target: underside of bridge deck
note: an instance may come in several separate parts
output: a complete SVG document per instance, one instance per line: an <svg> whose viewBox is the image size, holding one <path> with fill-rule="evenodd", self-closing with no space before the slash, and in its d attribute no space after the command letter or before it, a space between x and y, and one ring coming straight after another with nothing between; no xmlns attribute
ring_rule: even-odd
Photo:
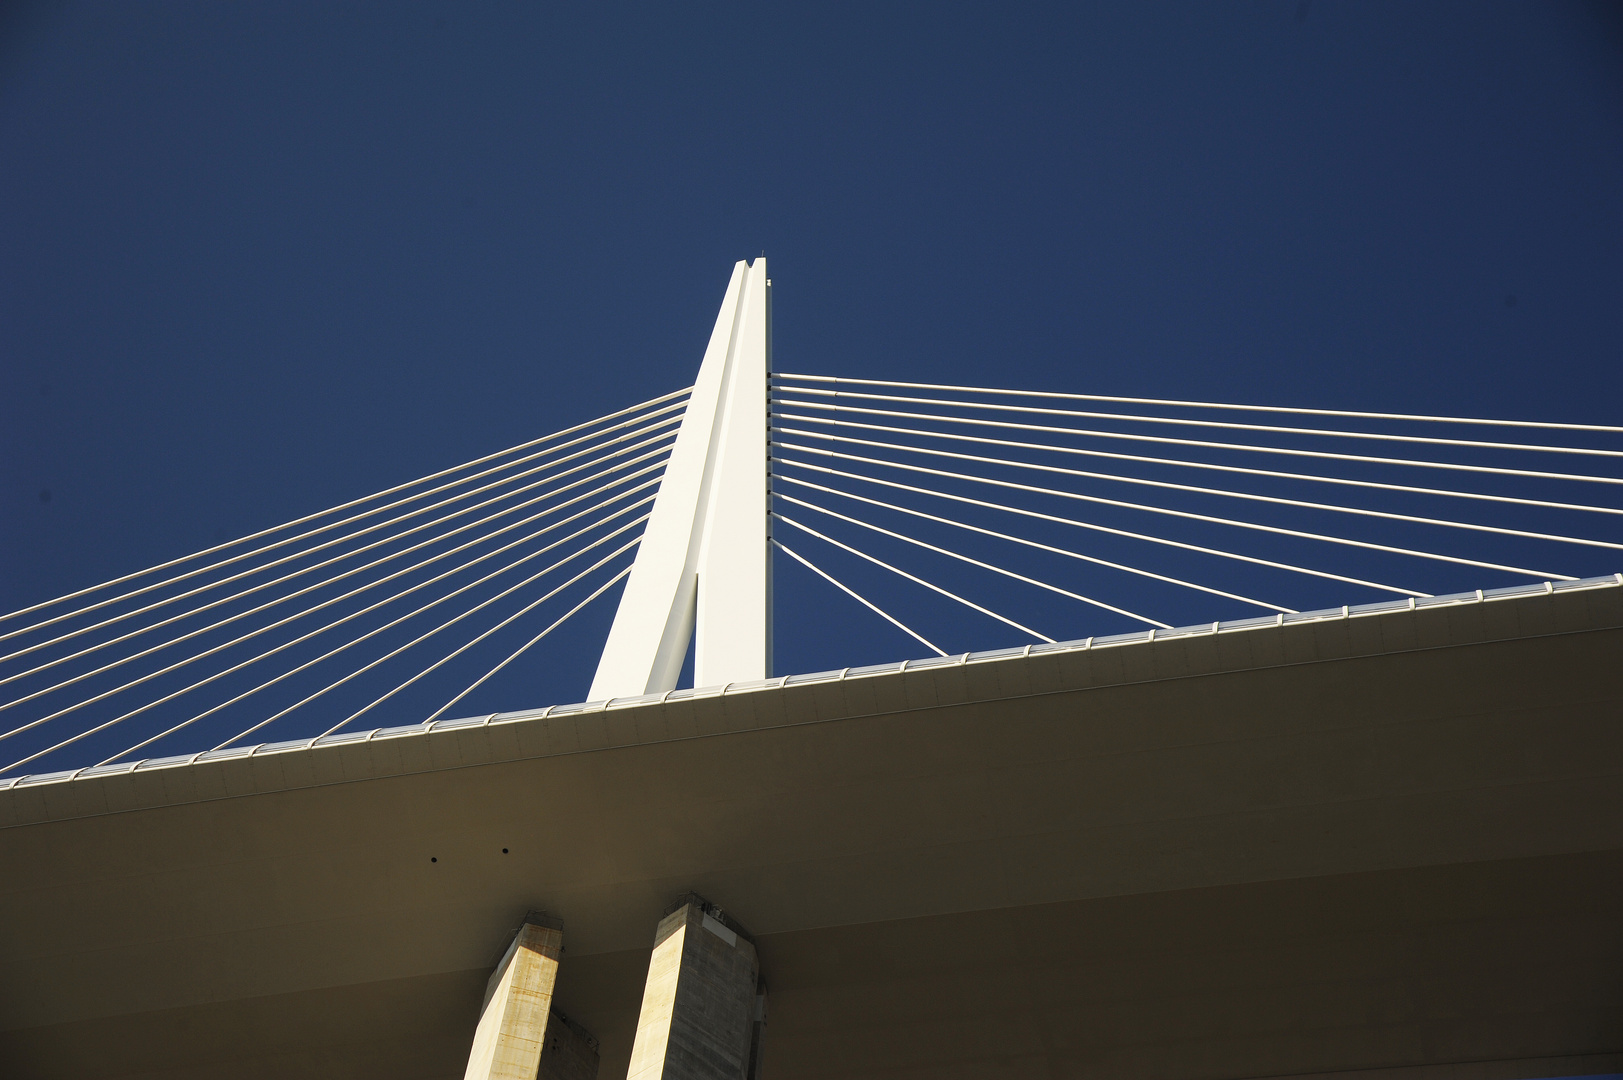
<svg viewBox="0 0 1623 1080"><path fill-rule="evenodd" d="M0 1054L9 1075L52 1077L459 1077L487 980L523 914L545 909L565 927L554 1004L601 1040L602 1078L625 1075L655 924L674 898L695 889L751 929L771 995L765 1062L773 1077L1078 1076L1221 1078L1364 1072L1488 1079L1623 1069L1623 624L1623 589L1612 588L1039 655L578 712L0 791Z"/></svg>

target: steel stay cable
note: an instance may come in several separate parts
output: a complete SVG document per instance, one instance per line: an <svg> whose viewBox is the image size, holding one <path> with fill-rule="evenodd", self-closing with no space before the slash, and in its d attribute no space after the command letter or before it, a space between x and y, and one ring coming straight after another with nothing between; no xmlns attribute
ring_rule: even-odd
<svg viewBox="0 0 1623 1080"><path fill-rule="evenodd" d="M552 440L690 393L691 386L512 447L278 525L2 615L0 620L18 617L248 542L369 502L492 460L548 442ZM2 641L234 563L457 486L523 462L528 461L684 407L685 403L661 408L560 445L405 498L235 556L137 590L26 627L0 634Z"/></svg>
<svg viewBox="0 0 1623 1080"><path fill-rule="evenodd" d="M1429 597L1433 594L1227 551L1044 513L845 471L791 459L777 458L773 460L799 468L958 502L1050 522L1230 559L1420 598ZM775 472L775 478L804 484L808 483ZM858 499L864 499L836 489L820 489Z"/></svg>
<svg viewBox="0 0 1623 1080"><path fill-rule="evenodd" d="M0 686L183 620L397 541L478 510L539 488L587 467L583 464L560 475L539 480L518 489L498 494L474 504L453 511L399 533L379 539L226 596L36 666L29 670L0 678ZM603 476L666 453L667 448L659 448L542 494L473 522L460 526L364 565L311 584L260 606L147 650L114 662L111 667L197 635L218 626L334 583L384 562L454 536L471 528L596 480ZM161 602L29 647L0 658L0 662L7 661L163 605ZM660 441L669 435L660 435L606 455L605 460L619 457ZM18 702L0 705L1 711Z"/></svg>
<svg viewBox="0 0 1623 1080"><path fill-rule="evenodd" d="M921 518L1094 564L1231 599L1285 614L1297 614L1294 609L1126 565L970 524L817 484L799 478L777 474L775 479ZM823 507L797 499L780 491L773 491L776 497L825 513L833 513Z"/></svg>
<svg viewBox="0 0 1623 1080"><path fill-rule="evenodd" d="M521 617L555 595L574 584L640 543L641 537L637 537L539 598L535 600L481 634L402 683L325 732L322 737L338 731L368 711Z"/></svg>
<svg viewBox="0 0 1623 1080"><path fill-rule="evenodd" d="M496 531L473 539L453 549L439 553L374 581L369 582L338 596L241 635L228 642L210 648L69 707L0 734L0 741L33 728L74 710L95 703L144 683L193 662L285 625L434 562L482 543L511 530L617 486L662 466L656 464L615 480L594 490L510 524ZM220 620L210 626L115 662L0 706L5 709L73 684L116 667L128 660L144 656L178 642L224 625L231 621L272 607L282 600L273 600L226 620ZM354 571L359 572L440 540L424 541L409 552L392 553ZM658 481L650 481L612 497L604 503L612 502L652 485ZM585 510L548 526L543 533L560 527L592 510ZM486 519L502 516L522 507L515 507ZM389 600L396 599L405 593L392 594ZM552 496L546 495L529 502L533 503ZM472 565L480 560L474 559L460 568ZM338 624L328 624L323 630Z"/></svg>
<svg viewBox="0 0 1623 1080"><path fill-rule="evenodd" d="M780 428L776 430L790 434L833 441L1064 475L1103 480L1303 508L1336 512L1532 539L1622 550L1623 544L1545 533L1302 500L1084 470L1077 470L1009 459L1000 459L883 441L861 439L819 432ZM1037 445L1013 443L1032 449L1048 449Z"/></svg>
<svg viewBox="0 0 1623 1080"><path fill-rule="evenodd" d="M388 520L213 581L15 651L0 658L4 662L183 600L342 544L425 513L448 506L522 478L544 472L565 461L596 452L602 447L594 448L514 474ZM674 432L666 431L603 454L592 460L548 476L543 475L513 492L491 498L389 536L279 579L284 580L407 536L505 498L566 477L673 436ZM207 604L178 613L143 629L150 629L182 619L264 588L269 584L262 584L232 594ZM640 438L656 428L667 426L671 421L663 421L610 441L606 446ZM15 632L22 633L47 625L57 619Z"/></svg>
<svg viewBox="0 0 1623 1080"><path fill-rule="evenodd" d="M142 706L137 709L87 730L76 734L50 747L1 768L0 773L6 772L38 759L90 736L105 730L133 716L152 708L165 703L193 689L198 685L204 685L200 683L180 691L175 692ZM621 527L609 536L617 535L626 529L634 526L637 522L633 522ZM271 721L267 720L250 730L256 730ZM230 672L222 672L204 682L211 681L219 676ZM573 558L582 552L576 552L568 558ZM590 550L597 542L582 550ZM286 710L276 715L278 716L285 715ZM559 565L570 560L566 559L561 561ZM542 575L548 571L541 571Z"/></svg>
<svg viewBox="0 0 1623 1080"><path fill-rule="evenodd" d="M1111 420L1134 423L1147 423L1326 437L1394 441L1422 444L1534 452L1564 453L1606 457L1623 457L1623 450L1557 446L1367 432L1356 432L1185 418L1159 417L1131 414L1055 409L1033 406L1002 405L994 403L785 387L781 390L793 393L980 409L992 411L1025 413Z"/></svg>
<svg viewBox="0 0 1623 1080"><path fill-rule="evenodd" d="M538 481L532 485L488 499L472 507L457 510L420 525L406 533L387 537L243 590L54 659L24 671L0 677L1 686L81 658L269 588L393 542L407 535L448 522L466 513L542 486L547 481ZM0 705L2 711L198 636L350 577L406 554L434 544L546 498L552 493L545 493L530 500L428 538L406 548L274 598L255 607L110 662L97 669ZM0 658L9 660L120 620L113 619Z"/></svg>
<svg viewBox="0 0 1623 1080"><path fill-rule="evenodd" d="M212 715L313 666L351 647L412 619L448 600L469 591L517 568L523 564L568 542L607 524L623 514L647 505L654 500L652 496L613 512L568 536L529 553L489 573L450 592L438 597L406 614L398 617L322 654L206 710L103 761L99 765L109 764ZM370 663L267 719L266 724L286 715L319 696L391 658L408 645ZM469 609L430 632L430 636L483 608L508 593L501 593ZM209 680L236 671L271 655L267 653L241 663ZM436 582L467 568L463 566L444 573L415 587L411 591ZM544 534L544 529L504 546L503 551L511 549ZM376 609L399 597L393 597L379 602L340 621L345 621ZM558 568L577 556L577 552L542 571L542 575ZM647 519L647 514L623 526L608 539ZM297 644L323 631L315 631L287 645ZM615 500L611 499L583 513L590 513ZM200 683L186 689L188 691L204 684ZM520 587L535 579L531 578L521 583ZM500 552L493 552L481 559L490 557ZM112 722L117 723L133 713Z"/></svg>
<svg viewBox="0 0 1623 1080"><path fill-rule="evenodd" d="M829 515L958 560L1002 575L1124 616L1163 629L1172 629L1171 624L1162 623L1138 614L993 565L932 544L830 511L812 507ZM777 517L837 545L838 543L809 528L781 515L773 513Z"/></svg>
<svg viewBox="0 0 1623 1080"><path fill-rule="evenodd" d="M981 444L1025 448L1075 455L1152 464L1160 464L1265 477L1316 482L1435 496L1442 496L1551 509L1623 515L1623 508L1532 499L1478 492L1470 492L1265 469L1085 448L994 439L960 433L874 424L828 417L779 413L773 419L877 431ZM1028 430L1061 433L1075 433L1077 429L1008 423L999 426ZM933 421L956 422L957 418L925 414L902 414Z"/></svg>
<svg viewBox="0 0 1623 1080"><path fill-rule="evenodd" d="M408 548L389 553L371 562L263 603L255 607L178 636L167 641L121 658L53 685L0 705L1 711L93 677L133 660L143 658L161 650L261 612L289 600L331 585L339 581L434 544L439 543L457 534L554 497L572 488L601 478L603 474L599 473L561 488L548 492L459 527L449 532L420 542ZM79 705L89 704L135 686L190 662L306 616L356 594L394 579L419 567L457 553L542 517L568 507L647 473L656 471L664 466L663 462L656 463L617 478L604 485L558 504L422 561L415 565L389 574L342 595L317 604L241 636L228 643L207 650L84 702ZM138 635L141 631L133 632L111 642L98 645L0 681L8 682L89 653L110 644ZM29 724L0 734L0 741L62 714L58 712ZM645 458L659 456L664 451L656 451L616 466L611 472L626 468ZM556 528L581 516L577 514L548 528ZM286 580L298 574L290 574L278 581ZM345 555L329 562L349 557ZM634 490L650 485L645 484Z"/></svg>
<svg viewBox="0 0 1623 1080"><path fill-rule="evenodd" d="M1008 389L780 373L772 373L772 379L798 380L1000 395L1228 410L1429 422L1619 433L1623 433L1623 427L1553 422L1485 419L1430 415L1233 404L1150 398L1018 390Z"/></svg>
<svg viewBox="0 0 1623 1080"><path fill-rule="evenodd" d="M1047 643L1054 643L1055 639L1034 630L1020 623L981 606L953 592L900 569L872 555L823 534L785 515L774 511L773 517L828 543L892 572L897 575L949 598L977 612L992 618Z"/></svg>
<svg viewBox="0 0 1623 1080"><path fill-rule="evenodd" d="M589 595L488 672L451 699L422 722L431 723L470 693L568 620L614 585L631 573L633 567L627 566L601 585Z"/></svg>
<svg viewBox="0 0 1623 1080"><path fill-rule="evenodd" d="M774 404L790 404L798 407L869 415L931 420L948 423L1007 429L1039 431L1118 440L1342 461L1543 479L1623 485L1623 478L1434 461L1226 442L1093 429L1035 425L973 417L959 417L816 402L774 400Z"/></svg>
<svg viewBox="0 0 1623 1080"><path fill-rule="evenodd" d="M1538 580L1578 580L1571 575L1562 575L1453 556L1298 530L1117 500L951 472L791 444L781 444L786 448L893 468L1065 498L1253 530L1355 547L1525 575Z"/></svg>
<svg viewBox="0 0 1623 1080"><path fill-rule="evenodd" d="M391 597L385 600L373 605L363 611L359 611L318 629L310 632L292 641L290 641L251 659L240 663L224 671L216 673L181 690L172 693L155 701L148 703L121 715L86 732L82 732L38 753L14 763L6 768L10 769L30 762L80 740L85 737L98 733L141 713L149 709L168 702L202 686L209 684L217 679L265 658L300 643L337 626L349 621L354 618L386 603L391 602L412 591L415 591L416 587ZM604 541L622 533L627 529L635 526L638 521L646 520L646 514L645 516L623 526L601 540L595 542L582 550L584 551L591 550L591 548ZM47 721L53 719L73 709L69 709L57 713L34 722L33 724L28 725L28 727L34 727ZM594 525L579 531L572 536L551 545L545 550L549 550L570 539L592 529L599 526ZM604 519L605 523L635 507L625 507ZM464 566L455 568L440 576L441 579L446 576L466 569L468 565L474 565L470 563ZM547 570L540 573L544 574L570 560L567 558ZM620 498L624 497L624 492L622 495L606 500L602 505L606 505ZM536 575L525 582L521 582L520 585L526 584L542 575ZM550 530L551 526L547 529L541 530L534 535L538 536ZM8 737L16 732L9 732L4 736L0 736L0 738ZM582 552L576 552L568 558L573 558ZM597 508L593 508L593 510L584 511L581 513L590 513ZM429 584L431 582L424 582L423 585ZM27 729L21 728L18 731ZM206 653L198 655L208 655ZM101 695L104 697L110 695ZM473 560L476 562L481 560ZM100 698L92 700L100 700ZM575 515L578 517L582 515ZM212 651L219 651L217 649ZM339 680L341 682L346 680Z"/></svg>
<svg viewBox="0 0 1623 1080"><path fill-rule="evenodd" d="M499 592L460 614L348 674L254 725L213 749L221 749L283 717L334 689L371 670L478 611L543 577L547 574L647 520L648 514L620 527L545 569ZM640 542L640 536L617 551L536 601L532 607L567 587L598 566ZM357 713L338 725L322 733L318 738L334 733L361 713ZM406 684L427 673L432 667L420 673ZM373 705L385 699L380 698Z"/></svg>
<svg viewBox="0 0 1623 1080"><path fill-rule="evenodd" d="M836 587L940 656L947 656L946 652L826 572L773 537L770 543Z"/></svg>

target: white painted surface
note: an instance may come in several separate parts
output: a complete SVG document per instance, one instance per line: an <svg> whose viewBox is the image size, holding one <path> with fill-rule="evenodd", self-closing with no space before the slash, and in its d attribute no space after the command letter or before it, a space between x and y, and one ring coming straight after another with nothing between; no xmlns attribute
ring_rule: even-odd
<svg viewBox="0 0 1623 1080"><path fill-rule="evenodd" d="M702 917L702 926L706 930L727 942L729 946L737 947L737 934L709 915L707 914Z"/></svg>
<svg viewBox="0 0 1623 1080"><path fill-rule="evenodd" d="M697 621L696 677L700 683L756 680L770 675L770 581L767 530L766 375L770 359L770 309L765 258L736 264L632 570L589 693L590 701L674 690Z"/></svg>
<svg viewBox="0 0 1623 1080"><path fill-rule="evenodd" d="M770 290L763 258L752 267L746 280L733 361L729 367L715 455L713 480L699 555L695 686L771 678L771 569L769 540L767 378L770 367Z"/></svg>

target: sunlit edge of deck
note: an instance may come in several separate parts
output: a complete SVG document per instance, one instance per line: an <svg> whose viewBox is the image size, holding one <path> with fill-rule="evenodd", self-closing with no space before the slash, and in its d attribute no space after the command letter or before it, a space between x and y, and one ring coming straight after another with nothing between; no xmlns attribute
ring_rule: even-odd
<svg viewBox="0 0 1623 1080"><path fill-rule="evenodd" d="M556 705L293 740L270 742L167 757L139 759L71 770L0 778L0 792L109 776L186 768L201 763L250 758L431 734L436 732L610 711L681 701L760 693L790 686L848 681L949 666L1005 662L1034 656L1144 646L1176 639L1243 633L1257 630L1481 604L1589 590L1623 588L1622 572L1610 575L1354 605L1185 626L916 659L677 690L662 693Z"/></svg>

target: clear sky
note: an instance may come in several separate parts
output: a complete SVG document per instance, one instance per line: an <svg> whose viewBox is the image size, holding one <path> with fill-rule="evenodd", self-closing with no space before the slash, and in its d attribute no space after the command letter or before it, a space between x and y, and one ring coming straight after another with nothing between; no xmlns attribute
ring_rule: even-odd
<svg viewBox="0 0 1623 1080"><path fill-rule="evenodd" d="M511 445L691 381L733 261L767 252L774 272L776 362L786 370L1055 390L1606 423L1623 418L1623 8L1600 4L1285 2L1102 5L148 4L10 5L0 29L0 608L20 607ZM780 672L918 654L794 568L780 568ZM485 703L495 709L579 698L611 607ZM1059 638L1127 628L1078 618L1056 626ZM966 632L955 648L1011 645L1008 633ZM1252 614L1191 606L1173 622ZM1442 587L1500 584L1454 575Z"/></svg>

